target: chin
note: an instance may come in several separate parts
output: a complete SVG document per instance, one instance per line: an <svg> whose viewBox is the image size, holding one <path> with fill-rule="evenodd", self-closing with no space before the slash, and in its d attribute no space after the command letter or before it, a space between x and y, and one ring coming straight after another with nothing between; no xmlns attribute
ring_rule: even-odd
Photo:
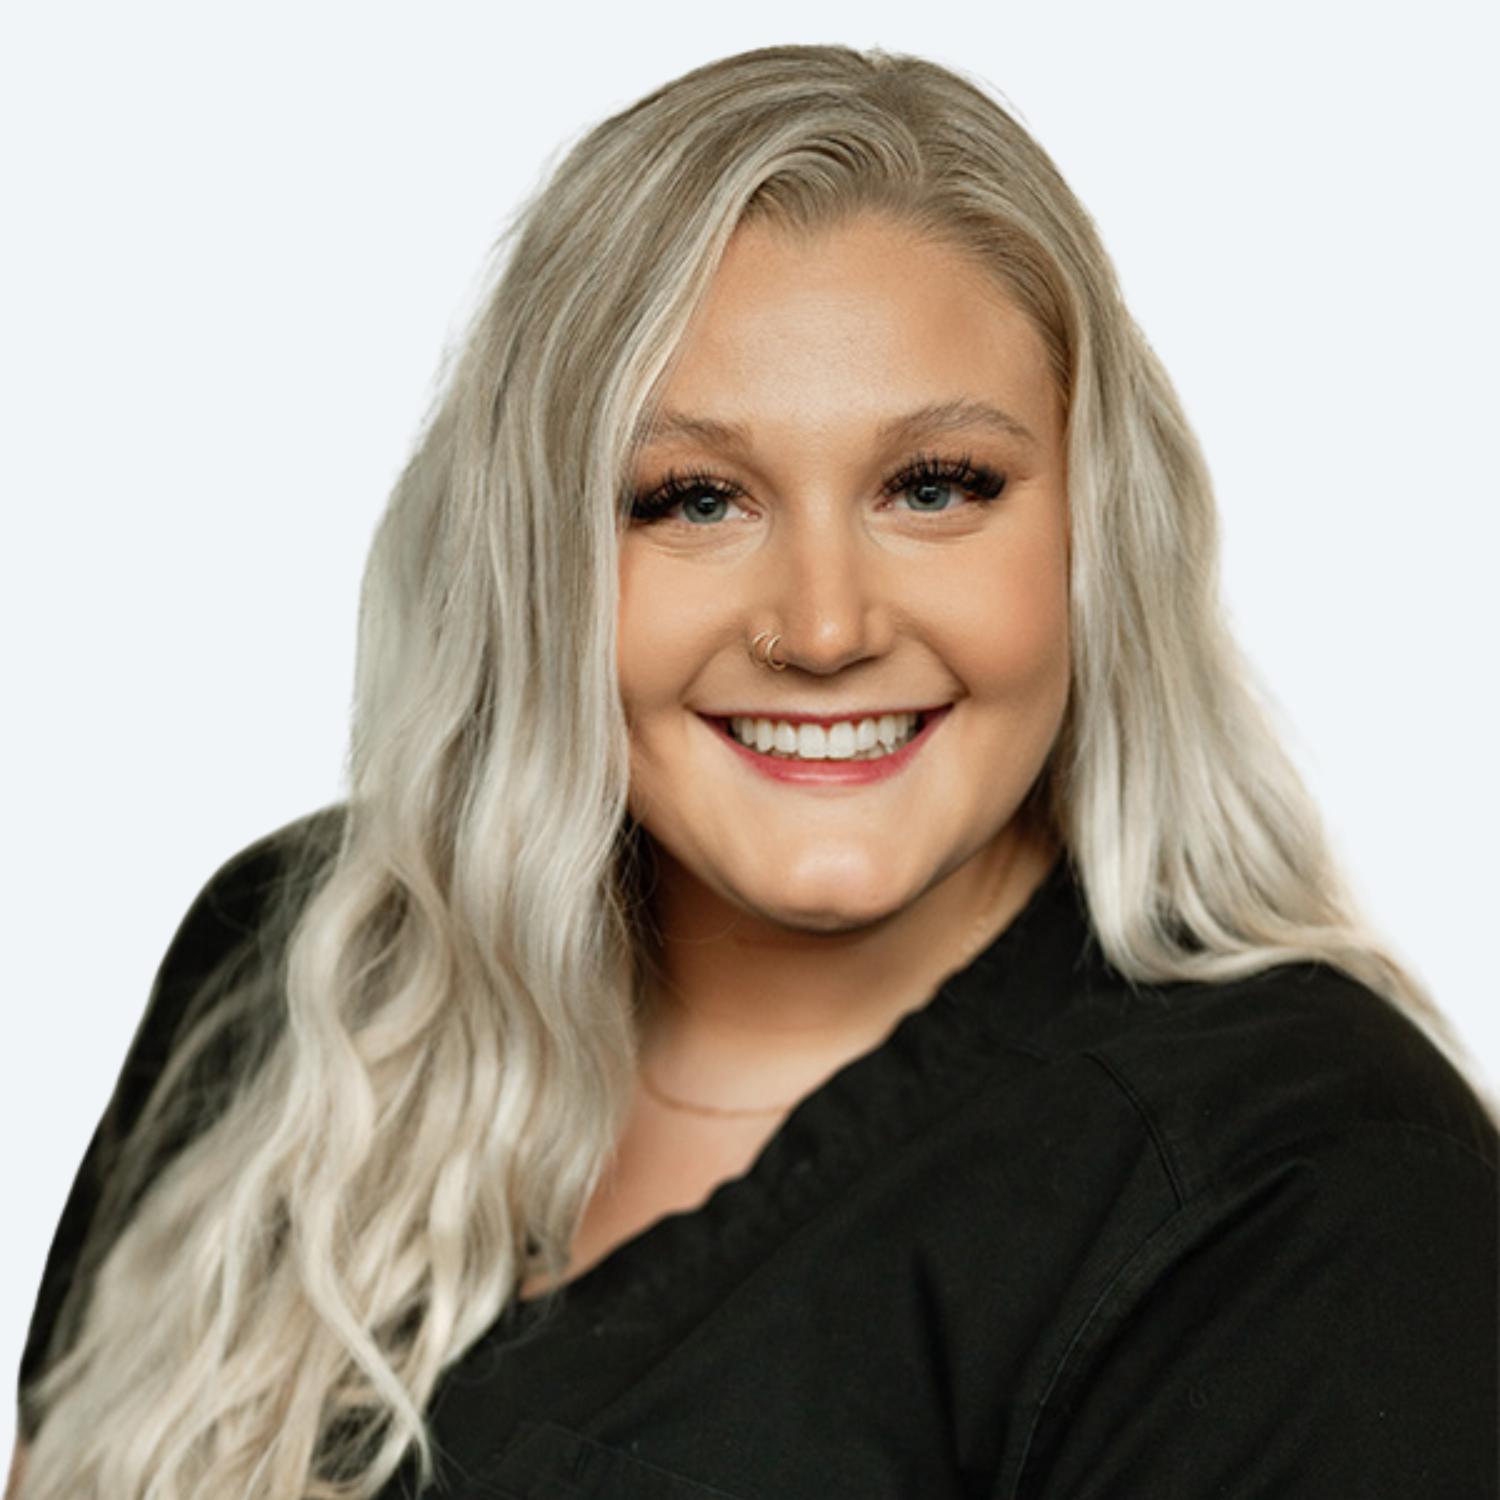
<svg viewBox="0 0 1500 1500"><path fill-rule="evenodd" d="M813 936L836 936L866 930L892 914L890 909L867 911L853 911L845 909L825 909L805 911L762 910L761 916L787 931Z"/></svg>
<svg viewBox="0 0 1500 1500"><path fill-rule="evenodd" d="M791 931L813 935L835 935L854 932L874 926L906 909L921 892L889 890L859 890L846 883L801 891L789 890L784 886L766 900L741 895L738 904L767 921Z"/></svg>

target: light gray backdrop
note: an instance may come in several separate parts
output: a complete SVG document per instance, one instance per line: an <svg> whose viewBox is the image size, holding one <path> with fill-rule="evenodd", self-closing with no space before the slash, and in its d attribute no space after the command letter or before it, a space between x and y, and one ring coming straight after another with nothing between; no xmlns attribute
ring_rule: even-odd
<svg viewBox="0 0 1500 1500"><path fill-rule="evenodd" d="M1450 0L1411 5L1265 0L1260 4L773 0L730 8L647 3L614 7L263 1L255 7L93 3L9 7L0 28L0 137L6 142L0 471L4 508L6 970L0 1072L5 1229L0 1241L0 1368L18 1356L36 1277L71 1175L139 1015L158 956L195 890L221 860L261 833L338 796L358 578L368 535L421 415L440 352L494 235L557 149L596 117L709 56L781 40L840 41L931 54L1003 89L1096 214L1136 311L1175 376L1221 486L1232 610L1372 912L1442 999L1493 1080L1500 1072L1494 957L1496 556L1494 227L1490 7Z"/></svg>

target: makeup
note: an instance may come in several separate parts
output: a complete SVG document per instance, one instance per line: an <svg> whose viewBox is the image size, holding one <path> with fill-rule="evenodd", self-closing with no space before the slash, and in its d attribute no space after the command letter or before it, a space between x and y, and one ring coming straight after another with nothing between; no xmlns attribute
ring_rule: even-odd
<svg viewBox="0 0 1500 1500"><path fill-rule="evenodd" d="M889 779L903 772L926 746L933 733L950 711L950 704L934 709L897 711L833 718L806 715L736 716L709 720L739 759L758 774L777 781L811 787L858 788ZM856 747L852 754L801 755L801 736L820 729L826 741L840 735L846 728ZM780 730L779 741L768 751L758 748L765 736L761 729L755 748L742 742L747 724ZM871 737L868 727L861 738L860 729L872 725L876 741L861 751L857 745ZM799 742L795 749L786 742L788 729L798 734Z"/></svg>

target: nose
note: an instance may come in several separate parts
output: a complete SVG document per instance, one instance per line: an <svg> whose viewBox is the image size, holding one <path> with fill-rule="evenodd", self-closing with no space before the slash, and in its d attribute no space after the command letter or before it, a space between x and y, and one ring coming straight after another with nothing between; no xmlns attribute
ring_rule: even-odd
<svg viewBox="0 0 1500 1500"><path fill-rule="evenodd" d="M829 513L805 514L786 519L765 561L770 575L766 590L781 639L777 652L788 665L816 675L830 675L879 654L889 646L889 614L880 581L880 560L852 518Z"/></svg>

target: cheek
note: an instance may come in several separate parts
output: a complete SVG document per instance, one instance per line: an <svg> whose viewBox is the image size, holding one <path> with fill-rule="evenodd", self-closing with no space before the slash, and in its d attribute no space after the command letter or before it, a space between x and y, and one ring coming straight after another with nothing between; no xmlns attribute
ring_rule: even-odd
<svg viewBox="0 0 1500 1500"><path fill-rule="evenodd" d="M1068 556L1064 540L1045 535L1024 548L1008 547L991 568L971 570L961 579L951 579L942 594L942 616L947 637L953 644L952 658L971 692L1017 709L1059 716L1066 701L1071 674Z"/></svg>
<svg viewBox="0 0 1500 1500"><path fill-rule="evenodd" d="M1001 605L1003 617L998 623L997 636L1005 644L1000 656L1019 687L1028 682L1051 697L1065 695L1071 668L1069 596L1065 566L1056 570L1044 569L1008 589Z"/></svg>
<svg viewBox="0 0 1500 1500"><path fill-rule="evenodd" d="M734 635L731 612L721 590L705 588L693 569L673 565L673 560L645 546L632 547L622 546L616 665L621 700L631 734L632 761L662 750L691 728L691 710L700 699Z"/></svg>
<svg viewBox="0 0 1500 1500"><path fill-rule="evenodd" d="M623 707L633 732L640 717L669 698L685 664L678 660L693 635L690 616L692 609L678 610L682 598L659 568L652 568L652 558L628 540L622 547L616 656L617 674Z"/></svg>

